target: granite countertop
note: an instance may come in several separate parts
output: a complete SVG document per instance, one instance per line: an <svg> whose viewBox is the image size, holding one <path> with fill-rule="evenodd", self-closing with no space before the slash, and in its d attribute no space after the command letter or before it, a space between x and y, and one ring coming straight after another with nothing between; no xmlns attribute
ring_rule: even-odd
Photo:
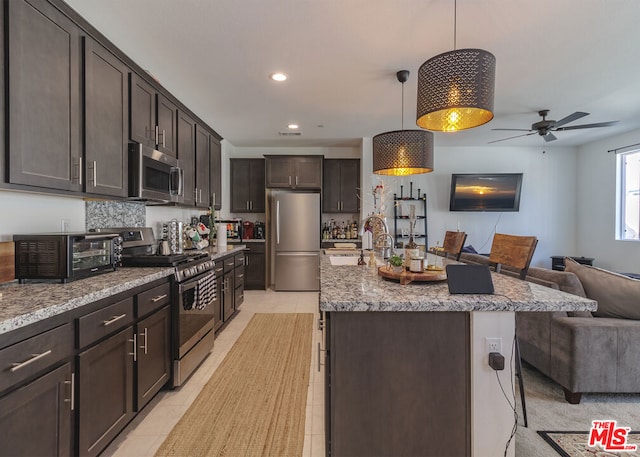
<svg viewBox="0 0 640 457"><path fill-rule="evenodd" d="M496 273L492 273L495 291L494 295L453 295L449 293L446 281L432 282L416 282L405 285L378 276L377 269L373 271L367 266L332 266L328 255L321 255L320 310L329 312L350 311L514 311L594 311L598 307L595 301Z"/></svg>
<svg viewBox="0 0 640 457"><path fill-rule="evenodd" d="M105 273L88 278L74 281L65 284L41 281L42 282L30 281L24 284L13 282L0 286L0 334L8 332L16 329L71 310L154 281L172 275L174 271L173 268L159 267L149 267L147 268L121 268L113 272Z"/></svg>
<svg viewBox="0 0 640 457"><path fill-rule="evenodd" d="M17 329L117 294L174 274L174 267L132 267L130 268L120 268L116 271L97 275L89 278L73 281L66 284L49 281L28 281L24 284L20 284L15 281L0 286L0 334ZM219 253L214 245L204 250L215 260L244 250L245 245L234 245Z"/></svg>

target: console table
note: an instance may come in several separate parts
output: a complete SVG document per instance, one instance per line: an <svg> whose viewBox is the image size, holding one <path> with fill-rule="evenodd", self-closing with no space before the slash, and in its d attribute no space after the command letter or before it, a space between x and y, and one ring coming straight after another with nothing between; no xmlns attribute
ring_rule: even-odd
<svg viewBox="0 0 640 457"><path fill-rule="evenodd" d="M552 270L564 271L565 267L564 260L565 257L569 257L577 262L581 264L592 266L593 264L594 258L582 257L583 256L578 257L568 256L551 256L552 262Z"/></svg>

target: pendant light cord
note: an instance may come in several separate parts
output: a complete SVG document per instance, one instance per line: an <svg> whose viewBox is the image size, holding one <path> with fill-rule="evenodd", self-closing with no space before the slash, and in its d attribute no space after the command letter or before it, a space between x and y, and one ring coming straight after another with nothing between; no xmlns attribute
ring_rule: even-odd
<svg viewBox="0 0 640 457"><path fill-rule="evenodd" d="M457 39L457 0L454 0L454 43L453 50L456 50L457 48L456 37Z"/></svg>
<svg viewBox="0 0 640 457"><path fill-rule="evenodd" d="M402 92L401 111L401 130L404 130L404 82L402 82Z"/></svg>

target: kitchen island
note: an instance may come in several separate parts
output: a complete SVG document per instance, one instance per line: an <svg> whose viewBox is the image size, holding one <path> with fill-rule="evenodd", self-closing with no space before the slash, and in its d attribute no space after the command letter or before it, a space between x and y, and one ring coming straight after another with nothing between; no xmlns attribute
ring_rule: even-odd
<svg viewBox="0 0 640 457"><path fill-rule="evenodd" d="M492 272L495 291L494 295L450 295L446 281L405 284L384 279L367 266L332 266L328 256L321 256L320 311L325 314L326 425L327 455L336 456L410 455L415 456L503 456L514 424L514 413L502 392L498 378L512 405L513 358L515 327L514 311L593 311L597 302ZM496 372L488 366L487 338L491 338L505 358L505 370ZM511 442L507 455L514 456L514 446Z"/></svg>

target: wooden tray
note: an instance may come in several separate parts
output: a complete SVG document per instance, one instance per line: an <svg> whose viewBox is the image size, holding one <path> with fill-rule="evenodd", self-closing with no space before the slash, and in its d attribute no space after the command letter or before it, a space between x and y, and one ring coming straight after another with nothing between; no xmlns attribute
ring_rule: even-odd
<svg viewBox="0 0 640 457"><path fill-rule="evenodd" d="M446 272L443 270L425 270L424 272L420 273L405 271L398 273L393 272L393 270L387 266L382 266L378 268L378 275L388 279L399 280L401 285L405 285L415 281L442 281L447 279Z"/></svg>

